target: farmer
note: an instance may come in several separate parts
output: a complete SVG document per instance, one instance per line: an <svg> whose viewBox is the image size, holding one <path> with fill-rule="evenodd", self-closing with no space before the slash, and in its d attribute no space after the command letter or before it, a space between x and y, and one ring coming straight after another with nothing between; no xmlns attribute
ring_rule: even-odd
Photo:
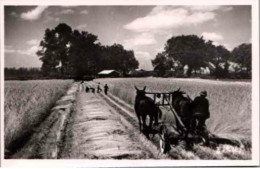
<svg viewBox="0 0 260 169"><path fill-rule="evenodd" d="M193 102L194 108L194 120L193 129L197 130L198 132L202 132L206 130L206 126L205 124L206 120L210 117L209 106L209 102L207 98L207 93L206 91L202 91L199 96L196 97Z"/></svg>
<svg viewBox="0 0 260 169"><path fill-rule="evenodd" d="M159 106L162 102L161 94L159 93L157 93L156 96L155 104L157 109L157 114L155 118L155 124L153 125L159 125L157 124L161 123L162 117L162 112L160 108L159 107Z"/></svg>
<svg viewBox="0 0 260 169"><path fill-rule="evenodd" d="M97 93L101 92L102 90L100 87L100 83L99 81L97 88Z"/></svg>
<svg viewBox="0 0 260 169"><path fill-rule="evenodd" d="M107 84L105 84L104 89L105 94L106 96L109 88Z"/></svg>

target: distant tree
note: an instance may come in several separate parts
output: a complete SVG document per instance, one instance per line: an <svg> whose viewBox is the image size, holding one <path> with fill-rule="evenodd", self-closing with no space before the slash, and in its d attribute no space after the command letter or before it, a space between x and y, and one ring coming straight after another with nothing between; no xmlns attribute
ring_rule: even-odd
<svg viewBox="0 0 260 169"><path fill-rule="evenodd" d="M71 73L78 76L89 75L97 73L99 69L101 63L99 62L100 58L100 45L98 42L98 38L97 36L92 34L85 31L79 32L78 30L74 30L72 34L72 35L69 52L70 56L70 59L69 59L71 67Z"/></svg>
<svg viewBox="0 0 260 169"><path fill-rule="evenodd" d="M5 68L4 71L4 76L5 80L23 80L38 79L42 77L42 73L40 69L38 68Z"/></svg>
<svg viewBox="0 0 260 169"><path fill-rule="evenodd" d="M50 30L51 29L46 29L44 37L40 44L41 48L37 53L37 55L41 58L39 59L43 62L42 66L42 70L45 75L47 75L53 72L57 71L57 66L61 65L60 66L61 74L64 75L64 74L68 74L69 58L68 54L69 46L68 46L71 39L71 35L72 31L71 27L64 23L57 25L54 29Z"/></svg>
<svg viewBox="0 0 260 169"><path fill-rule="evenodd" d="M217 46L214 46L210 41L206 43L207 47L207 52L209 60L214 66L214 68L211 67L211 74L215 76L217 78L225 78L228 76L229 72L229 64L228 62L230 58L231 54L225 47L221 45Z"/></svg>
<svg viewBox="0 0 260 169"><path fill-rule="evenodd" d="M57 58L60 62L61 66L61 73L64 74L68 74L69 58L68 54L69 46L71 39L72 32L72 28L66 24L64 23L62 23L60 24L54 28L56 40L57 40L57 45L56 52Z"/></svg>
<svg viewBox="0 0 260 169"><path fill-rule="evenodd" d="M98 41L98 37L95 35L85 31L72 30L71 27L64 23L61 23L53 29L46 29L44 37L40 44L41 49L37 53L43 63L41 69L44 75L47 76L53 75L57 76L57 74L66 75L71 75L81 77L85 75L93 75L100 71L104 69L114 69L119 71L125 74L130 70L137 68L139 64L134 55L134 52L130 50L125 50L123 46L119 44L115 44L111 46L102 46Z"/></svg>
<svg viewBox="0 0 260 169"><path fill-rule="evenodd" d="M50 74L51 72L55 71L57 66L59 65L59 61L57 56L56 54L57 44L57 40L55 36L55 31L53 30L47 29L46 28L45 33L43 40L40 43L41 48L38 52L37 50L37 55L39 56L41 61L43 62L42 65L41 69L42 69L44 75L46 76Z"/></svg>
<svg viewBox="0 0 260 169"><path fill-rule="evenodd" d="M252 66L252 45L250 44L246 44L244 43L238 46L239 47L234 48L231 54L231 60L239 64L240 66L240 70L246 69L246 72L249 74L251 74Z"/></svg>
<svg viewBox="0 0 260 169"><path fill-rule="evenodd" d="M103 48L103 62L105 63L104 66L105 69L113 69L117 70L121 72L125 75L131 70L138 68L138 66L139 64L134 55L134 52L131 50L125 50L123 46L119 44L114 44L111 46L107 46Z"/></svg>
<svg viewBox="0 0 260 169"><path fill-rule="evenodd" d="M157 54L155 59L153 61L152 59L152 64L154 68L155 71L158 72L158 76L164 76L167 70L171 70L171 69L173 66L173 61L170 59L166 57L166 53L164 52L160 53Z"/></svg>
<svg viewBox="0 0 260 169"><path fill-rule="evenodd" d="M186 65L188 66L187 75L189 77L190 77L193 70L197 70L201 68L206 66L206 61L208 60L205 50L206 52L206 46L203 37L199 38L198 36L194 35L181 35L183 36L178 36L170 38L167 42L165 48L166 56L175 60L179 62L183 67Z"/></svg>

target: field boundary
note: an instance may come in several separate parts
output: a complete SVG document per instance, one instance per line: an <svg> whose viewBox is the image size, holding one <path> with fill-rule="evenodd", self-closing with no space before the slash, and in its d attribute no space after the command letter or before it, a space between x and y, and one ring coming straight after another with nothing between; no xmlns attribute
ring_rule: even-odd
<svg viewBox="0 0 260 169"><path fill-rule="evenodd" d="M40 125L37 129L35 129L33 134L23 148L10 157L12 159L57 159L59 155L60 149L62 145L63 140L63 136L65 133L67 120L72 110L73 105L76 98L75 96L78 90L78 84L74 82L68 90L67 90L66 94L57 101L56 102L55 107L52 108L50 114Z"/></svg>

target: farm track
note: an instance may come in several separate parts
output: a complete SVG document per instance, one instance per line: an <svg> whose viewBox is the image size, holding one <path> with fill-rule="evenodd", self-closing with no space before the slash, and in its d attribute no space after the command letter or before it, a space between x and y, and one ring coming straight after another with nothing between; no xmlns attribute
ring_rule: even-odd
<svg viewBox="0 0 260 169"><path fill-rule="evenodd" d="M126 118L125 114L121 114L116 107L113 107L108 104L104 96L98 94L79 92L76 103L76 110L71 117L71 121L67 128L63 150L59 158L68 159L74 158L75 159L167 159L167 156L159 152L156 146L154 145L141 134L136 127L134 127L130 119Z"/></svg>

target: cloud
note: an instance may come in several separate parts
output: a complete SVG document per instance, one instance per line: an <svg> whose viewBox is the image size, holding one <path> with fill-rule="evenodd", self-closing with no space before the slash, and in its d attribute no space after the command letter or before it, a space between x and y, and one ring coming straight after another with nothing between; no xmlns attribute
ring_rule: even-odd
<svg viewBox="0 0 260 169"><path fill-rule="evenodd" d="M151 55L150 54L150 53L142 51L135 51L135 56L136 58L139 62L139 68L143 68L144 69L149 70L153 69L152 62L151 64L151 59L153 59Z"/></svg>
<svg viewBox="0 0 260 169"><path fill-rule="evenodd" d="M227 12L233 10L233 7L224 7L222 10L225 12Z"/></svg>
<svg viewBox="0 0 260 169"><path fill-rule="evenodd" d="M206 5L202 6L189 6L189 9L195 11L213 11L217 10L221 8L221 6L213 6L211 5L207 6L209 5Z"/></svg>
<svg viewBox="0 0 260 169"><path fill-rule="evenodd" d="M234 8L230 6L218 6L214 5L216 6L210 5L205 5L203 6L188 6L188 10L189 9L193 11L199 11L203 12L210 11L215 11L219 10L225 12L226 12L230 11Z"/></svg>
<svg viewBox="0 0 260 169"><path fill-rule="evenodd" d="M44 23L51 22L51 21L58 22L60 21L60 18L56 17L48 16L46 16L46 20L45 18Z"/></svg>
<svg viewBox="0 0 260 169"><path fill-rule="evenodd" d="M160 53L164 51L164 47L161 47L154 50L158 53Z"/></svg>
<svg viewBox="0 0 260 169"><path fill-rule="evenodd" d="M15 49L11 46L5 46L5 53L15 53L23 55L31 56L35 56L37 51L41 49L40 48L38 45L31 45L30 47L24 50L19 49ZM27 41L26 44L30 44L28 43L33 44L31 43L36 41L33 40L31 41Z"/></svg>
<svg viewBox="0 0 260 169"><path fill-rule="evenodd" d="M4 52L7 53L15 53L16 52L11 45L5 45Z"/></svg>
<svg viewBox="0 0 260 169"><path fill-rule="evenodd" d="M65 9L61 11L57 14L62 14L67 15L75 13L74 10L70 9Z"/></svg>
<svg viewBox="0 0 260 169"><path fill-rule="evenodd" d="M124 43L124 44L126 47L127 48L131 48L135 46L139 46L150 45L157 43L157 42L153 35L148 33L140 33L142 34L138 34L133 37L133 38L125 40Z"/></svg>
<svg viewBox="0 0 260 169"><path fill-rule="evenodd" d="M86 14L84 15L88 14L88 11L87 10L84 10L80 11L80 14Z"/></svg>
<svg viewBox="0 0 260 169"><path fill-rule="evenodd" d="M29 20L33 21L31 20L36 20L40 18L40 17L44 11L44 10L48 8L48 6L37 6L37 7L27 12L21 14L21 18L25 20Z"/></svg>
<svg viewBox="0 0 260 169"><path fill-rule="evenodd" d="M86 29L87 28L87 24L81 24L77 26L76 29L83 30L81 29Z"/></svg>
<svg viewBox="0 0 260 169"><path fill-rule="evenodd" d="M19 15L15 12L11 12L10 15L16 17Z"/></svg>
<svg viewBox="0 0 260 169"><path fill-rule="evenodd" d="M135 32L139 32L154 31L162 29L169 29L181 27L186 26L190 26L200 24L214 19L215 17L215 13L208 11L203 12L199 11L191 12L187 9L183 8L177 8L166 6L158 6L154 8L153 9L147 16L135 19L135 20L125 25L124 24L124 28Z"/></svg>
<svg viewBox="0 0 260 169"><path fill-rule="evenodd" d="M224 42L223 46L230 51L232 51L234 47L231 47L229 44L225 43Z"/></svg>
<svg viewBox="0 0 260 169"><path fill-rule="evenodd" d="M220 34L213 32L204 32L200 35L203 36L204 39L206 40L210 40L216 42L214 41L219 41L223 40L223 36Z"/></svg>
<svg viewBox="0 0 260 169"><path fill-rule="evenodd" d="M72 8L79 7L75 5L73 6L62 5L61 7L64 8Z"/></svg>
<svg viewBox="0 0 260 169"><path fill-rule="evenodd" d="M17 50L16 53L24 55L32 56L36 55L36 52L41 48L37 45L34 45L29 48L25 50Z"/></svg>
<svg viewBox="0 0 260 169"><path fill-rule="evenodd" d="M36 39L32 39L28 41L25 43L28 45L39 45L40 41Z"/></svg>
<svg viewBox="0 0 260 169"><path fill-rule="evenodd" d="M60 18L59 17L55 17L51 16L53 14L49 11L48 10L45 14L45 20L43 22L45 23L53 21L55 22L59 22L60 20Z"/></svg>

